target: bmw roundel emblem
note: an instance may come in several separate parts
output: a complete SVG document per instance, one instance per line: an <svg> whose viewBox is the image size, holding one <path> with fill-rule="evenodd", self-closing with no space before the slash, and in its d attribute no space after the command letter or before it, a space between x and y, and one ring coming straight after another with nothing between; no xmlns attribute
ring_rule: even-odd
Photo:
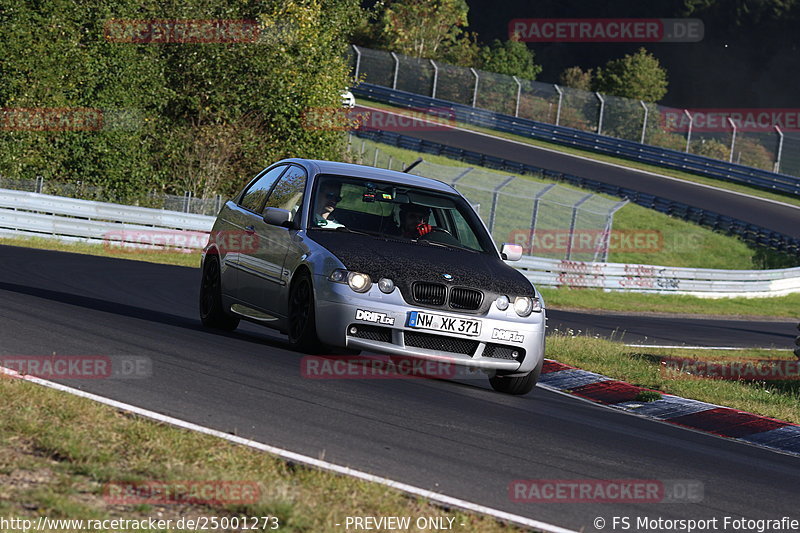
<svg viewBox="0 0 800 533"><path fill-rule="evenodd" d="M449 274L445 273L446 274L442 274L443 278L447 281L451 281L453 280L453 276Z"/></svg>

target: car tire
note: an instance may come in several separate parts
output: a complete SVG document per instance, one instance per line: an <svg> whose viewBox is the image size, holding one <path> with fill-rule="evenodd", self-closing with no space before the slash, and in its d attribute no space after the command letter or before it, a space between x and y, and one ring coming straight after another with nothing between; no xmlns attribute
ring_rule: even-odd
<svg viewBox="0 0 800 533"><path fill-rule="evenodd" d="M537 383L541 373L543 365L543 358L533 370L524 376L510 377L505 377L501 375L496 375L490 378L490 383L493 389L498 392L514 395L523 395L529 393Z"/></svg>
<svg viewBox="0 0 800 533"><path fill-rule="evenodd" d="M238 327L240 319L225 312L222 302L220 262L218 256L212 254L207 256L203 266L199 299L199 308L201 321L205 327L227 331L233 331Z"/></svg>
<svg viewBox="0 0 800 533"><path fill-rule="evenodd" d="M293 349L307 353L319 353L322 347L317 334L316 327L315 306L312 281L308 273L301 273L292 282L289 295L288 318L288 334L289 342Z"/></svg>

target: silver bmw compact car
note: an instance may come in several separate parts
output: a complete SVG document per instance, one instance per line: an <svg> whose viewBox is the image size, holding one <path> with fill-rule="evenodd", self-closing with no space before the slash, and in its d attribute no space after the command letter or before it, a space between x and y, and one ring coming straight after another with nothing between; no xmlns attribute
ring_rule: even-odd
<svg viewBox="0 0 800 533"><path fill-rule="evenodd" d="M521 247L504 243L499 253L487 229L468 201L451 186L433 179L360 165L288 158L263 170L221 209L203 253L199 311L204 326L233 331L243 318L284 332L295 350L317 353L326 346L442 362L484 370L495 390L512 394L526 394L536 385L543 363L545 340L545 312L542 298L526 277L503 261L520 259Z"/></svg>

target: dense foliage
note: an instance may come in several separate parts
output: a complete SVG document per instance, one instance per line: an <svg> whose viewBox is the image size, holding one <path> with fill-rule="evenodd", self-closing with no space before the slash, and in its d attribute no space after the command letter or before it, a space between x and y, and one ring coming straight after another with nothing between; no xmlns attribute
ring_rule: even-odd
<svg viewBox="0 0 800 533"><path fill-rule="evenodd" d="M339 158L343 152L342 132L303 127L303 112L311 108L338 106L350 74L345 52L351 30L362 22L363 13L357 0L283 0L279 2L200 0L52 0L48 2L21 2L0 0L0 106L4 112L0 134L0 176L22 179L46 178L100 185L111 194L127 196L153 190L172 192L192 191L198 195L232 192L258 169L285 156ZM251 21L254 32L241 38L210 42L156 42L118 37L132 35L133 21L204 20ZM103 119L92 128L44 128L21 128L8 116L34 109L99 109ZM116 33L108 29L128 28Z"/></svg>

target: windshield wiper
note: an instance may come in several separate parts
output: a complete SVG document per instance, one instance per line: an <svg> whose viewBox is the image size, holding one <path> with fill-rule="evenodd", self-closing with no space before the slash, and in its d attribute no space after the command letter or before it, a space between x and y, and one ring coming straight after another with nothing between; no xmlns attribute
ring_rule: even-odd
<svg viewBox="0 0 800 533"><path fill-rule="evenodd" d="M335 231L339 231L356 234L370 236L375 236L380 237L384 235L379 232L369 232L361 230L354 230L345 226L341 226L336 228L335 227Z"/></svg>
<svg viewBox="0 0 800 533"><path fill-rule="evenodd" d="M457 245L433 241L422 239L417 239L412 242L425 243L426 245L430 245L443 247L453 249L468 251L472 252L479 253L478 251L465 247Z"/></svg>

